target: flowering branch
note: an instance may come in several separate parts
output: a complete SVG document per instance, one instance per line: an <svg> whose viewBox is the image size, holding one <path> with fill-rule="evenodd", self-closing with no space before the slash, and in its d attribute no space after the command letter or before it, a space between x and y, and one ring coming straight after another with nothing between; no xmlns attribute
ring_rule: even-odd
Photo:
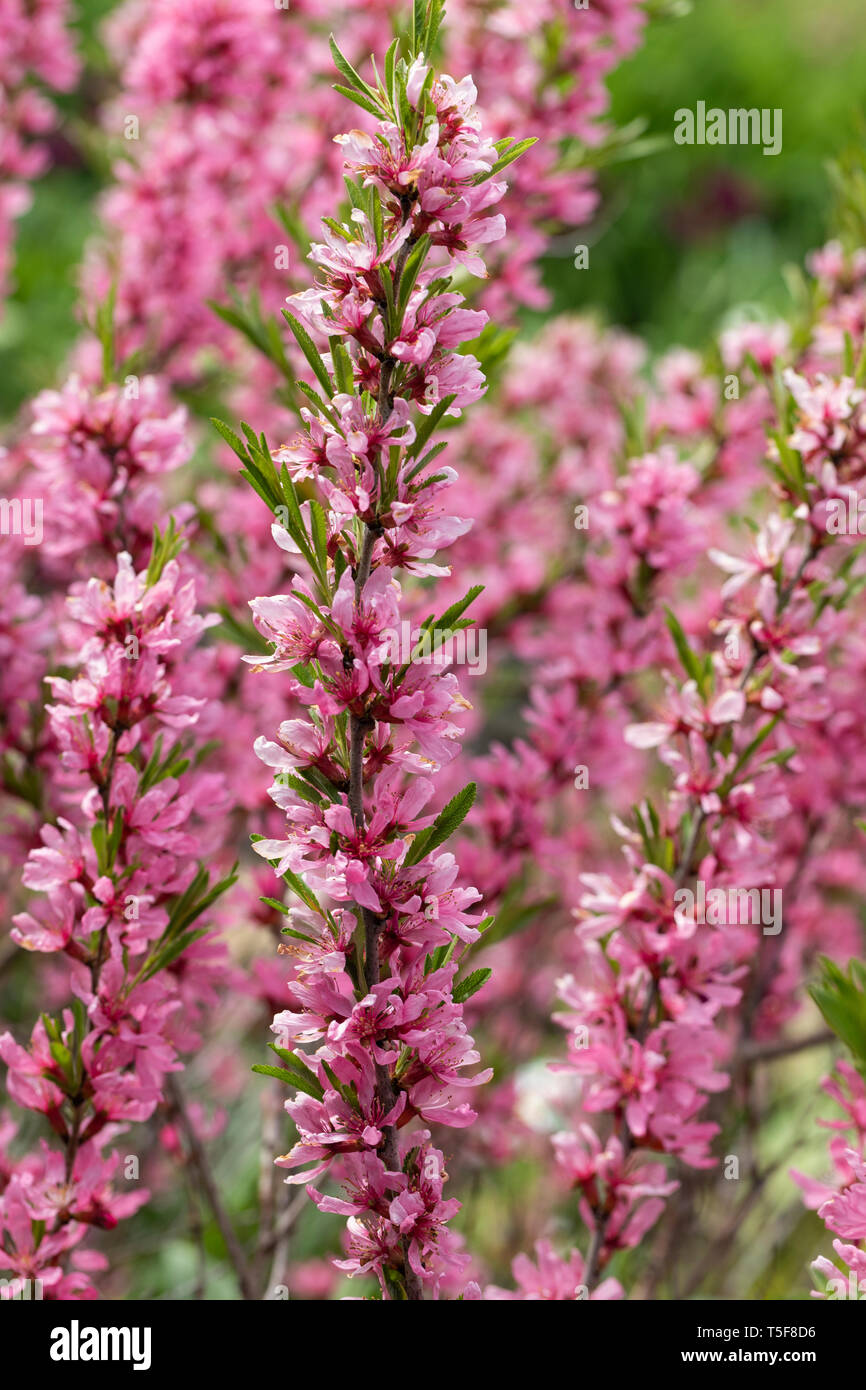
<svg viewBox="0 0 866 1390"><path fill-rule="evenodd" d="M289 672L289 691L310 714L281 724L278 743L259 738L255 751L278 773L271 795L288 819L285 839L254 838L256 851L272 863L303 903L304 913L284 908L294 965L289 1008L274 1019L279 1067L258 1067L301 1092L286 1104L300 1139L277 1163L292 1170L313 1163L286 1181L305 1183L333 1168L343 1178L345 1197L309 1190L317 1206L348 1216L349 1258L337 1264L349 1274L376 1273L383 1296L418 1300L458 1277L466 1261L446 1224L460 1204L442 1197L446 1166L427 1129L407 1129L415 1118L458 1127L475 1117L467 1103L454 1104L454 1089L483 1083L491 1074L460 1075L479 1059L462 1019L462 1003L485 982L486 970L456 979L460 958L485 924L469 911L480 894L454 886L457 862L440 848L470 807L475 787L464 788L435 818L420 814L435 789L427 775L458 754L457 712L464 703L444 653L430 664L416 659L421 635L459 630L474 592L412 629L411 650L395 649L402 628L397 567L421 576L443 574L432 555L468 529L469 522L443 513L440 497L456 477L450 468L430 470L446 442L432 443L435 427L481 396L485 385L476 359L455 349L482 330L487 314L468 310L450 284L455 264L483 275L479 247L504 235L503 217L489 212L506 190L495 174L523 150L506 139L494 147L478 130L473 83L436 76L424 57L434 43L443 8L436 0L416 7L407 60L392 42L374 87L365 82L331 41L343 93L375 117L375 131L340 136L352 209L347 221L325 220L325 242L311 252L323 275L315 287L293 298L286 317L316 384L297 383L308 399L297 438L274 452L245 425L246 442L216 422L244 464L244 475L273 511L275 541L307 569L309 583L296 574L290 594L251 601L257 626L272 646L271 656L246 658L258 669Z"/></svg>
<svg viewBox="0 0 866 1390"><path fill-rule="evenodd" d="M635 829L621 826L632 877L622 890L603 875L587 876L580 934L590 964L585 983L569 977L562 992L574 1011L561 1018L570 1030L570 1066L588 1079L584 1110L611 1112L613 1129L604 1151L589 1127L555 1141L560 1162L582 1194L582 1211L593 1233L585 1277L589 1288L616 1249L635 1244L662 1209L660 1199L676 1187L627 1162L637 1148L676 1155L693 1168L709 1166L708 1144L718 1127L694 1119L710 1094L728 1083L714 1065L728 1047L714 1020L722 1008L739 1002L739 980L761 941L762 991L783 924L779 898L797 884L804 868L802 854L791 865L773 850L766 833L789 808L782 772L796 752L781 735L823 718L824 707L816 692L841 629L839 615L852 591L844 546L835 545L836 569L828 560L833 538L824 523L825 508L839 485L820 463L825 449L813 434L835 431L828 412L830 389L787 373L782 418L769 454L782 508L758 531L753 555L743 558L712 550L710 557L730 575L722 590L723 608L713 623L717 650L695 651L672 613L668 623L686 678L682 686L669 679L667 701L658 719L629 727L625 738L636 748L660 747L675 784L660 809L647 802L634 810ZM858 388L844 376L832 394L837 419L847 417ZM739 915L743 897L762 906L757 917ZM836 456L847 453L848 438L835 427Z"/></svg>
<svg viewBox="0 0 866 1390"><path fill-rule="evenodd" d="M172 527L156 535L148 568L136 572L129 554L120 554L113 586L93 578L68 603L83 666L76 678L50 677L55 702L47 711L59 756L57 782L78 812L46 825L24 868L24 884L44 895L39 906L14 917L13 940L27 951L67 957L73 1000L58 1019L44 1012L25 1048L6 1033L0 1040L0 1056L9 1068L8 1093L21 1106L42 1113L63 1147L20 1159L6 1185L0 1221L4 1235L1 1259L20 1280L39 1278L51 1298L96 1296L85 1272L103 1267L101 1256L76 1249L90 1226L112 1228L148 1197L141 1187L122 1195L110 1186L121 1155L103 1150L127 1122L147 1120L159 1103L168 1073L181 1067L177 1053L196 1044L195 1021L204 1005L213 1001L214 972L219 965L208 927L193 926L234 881L232 874L213 885L198 861L205 825L199 806L219 812L223 794L220 777L199 766L205 747L191 734L207 701L192 693L202 678L195 647L211 621L195 613L194 581L184 580L177 558L182 542ZM176 737L167 750L163 742L168 731Z"/></svg>

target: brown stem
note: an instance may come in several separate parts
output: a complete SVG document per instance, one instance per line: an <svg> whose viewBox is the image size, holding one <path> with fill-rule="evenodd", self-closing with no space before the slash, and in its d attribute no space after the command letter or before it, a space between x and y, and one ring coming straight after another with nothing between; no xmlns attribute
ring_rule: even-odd
<svg viewBox="0 0 866 1390"><path fill-rule="evenodd" d="M174 1074L169 1074L166 1079L166 1091L172 1112L178 1122L187 1144L190 1158L195 1168L225 1244L228 1255L244 1300L256 1300L257 1296L242 1248L226 1212L223 1207L206 1152L191 1122L179 1084Z"/></svg>
<svg viewBox="0 0 866 1390"><path fill-rule="evenodd" d="M592 1235L591 1242L587 1257L584 1274L584 1282L589 1292L591 1292L598 1276L601 1250L606 1224L598 1220Z"/></svg>
<svg viewBox="0 0 866 1390"><path fill-rule="evenodd" d="M68 1132L66 1139L65 1168L65 1180L67 1184L71 1181L74 1164L80 1142L81 1123L83 1115L84 1101L80 1100L73 1105L73 1119L71 1128Z"/></svg>
<svg viewBox="0 0 866 1390"><path fill-rule="evenodd" d="M735 1061L744 1065L750 1065L760 1062L774 1060L816 1047L831 1044L836 1036L827 1028L802 1038L793 1040L779 1040L767 1043L745 1042L736 1056Z"/></svg>
<svg viewBox="0 0 866 1390"><path fill-rule="evenodd" d="M300 1214L310 1203L305 1189L302 1189L295 1197L293 1201L279 1214L270 1233L261 1244L260 1249L261 1254L270 1253L281 1243L294 1227Z"/></svg>
<svg viewBox="0 0 866 1390"><path fill-rule="evenodd" d="M275 1231L279 1220L278 1201L280 1188L279 1171L274 1165L273 1156L278 1147L280 1136L280 1120L282 1113L280 1090L275 1086L263 1088L261 1103L261 1129L258 1190L259 1204L259 1234L253 1265L256 1279L260 1282L265 1272L266 1259L276 1243ZM268 1276L266 1288L271 1287L271 1280Z"/></svg>

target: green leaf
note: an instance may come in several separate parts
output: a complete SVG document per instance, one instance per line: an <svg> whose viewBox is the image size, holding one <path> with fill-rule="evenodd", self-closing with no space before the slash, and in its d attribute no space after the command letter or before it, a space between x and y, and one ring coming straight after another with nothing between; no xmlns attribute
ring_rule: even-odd
<svg viewBox="0 0 866 1390"><path fill-rule="evenodd" d="M311 238L296 208L290 208L278 201L273 208L273 214L287 234L294 243L300 255L305 256L308 250Z"/></svg>
<svg viewBox="0 0 866 1390"><path fill-rule="evenodd" d="M705 694L705 675L703 666L696 654L692 651L685 633L673 611L665 606L666 623L673 639L681 663L687 675L693 679L701 693Z"/></svg>
<svg viewBox="0 0 866 1390"><path fill-rule="evenodd" d="M96 820L91 829L91 839L97 858L97 865L100 876L106 874L107 864L107 852L106 829L104 820L100 818Z"/></svg>
<svg viewBox="0 0 866 1390"><path fill-rule="evenodd" d="M327 1061L322 1060L321 1065L332 1087L352 1109L360 1113L360 1104L354 1086L345 1084L340 1081L333 1069Z"/></svg>
<svg viewBox="0 0 866 1390"><path fill-rule="evenodd" d="M283 1081L290 1085L295 1086L295 1077L286 1069L281 1068L268 1064L255 1064L250 1068L255 1073L272 1077Z"/></svg>
<svg viewBox="0 0 866 1390"><path fill-rule="evenodd" d="M449 943L441 945L425 957L425 967L424 971L425 977L449 963L453 956L457 943L458 938L454 936Z"/></svg>
<svg viewBox="0 0 866 1390"><path fill-rule="evenodd" d="M335 83L334 90L380 120L386 118L387 114L375 98L369 98L364 93Z"/></svg>
<svg viewBox="0 0 866 1390"><path fill-rule="evenodd" d="M52 1057L64 1073L69 1075L72 1061L72 1056L68 1047L61 1042L56 1042L52 1041L49 1046Z"/></svg>
<svg viewBox="0 0 866 1390"><path fill-rule="evenodd" d="M394 78L396 57L399 44L399 38L394 38L385 55L384 63L385 83L386 90L392 102L394 101Z"/></svg>
<svg viewBox="0 0 866 1390"><path fill-rule="evenodd" d="M341 393L354 396L355 388L354 374L352 360L344 342L336 335L332 335L329 340L337 387Z"/></svg>
<svg viewBox="0 0 866 1390"><path fill-rule="evenodd" d="M384 243L384 221L382 203L375 187L369 187L370 219L376 242L377 250L381 253Z"/></svg>
<svg viewBox="0 0 866 1390"><path fill-rule="evenodd" d="M338 418L335 413L309 384L298 380L296 384L299 390L303 393L313 406L317 413L327 418L334 427L342 436L343 432L339 426Z"/></svg>
<svg viewBox="0 0 866 1390"><path fill-rule="evenodd" d="M286 915L290 913L291 909L285 904L279 900L266 896L259 895L259 901Z"/></svg>
<svg viewBox="0 0 866 1390"><path fill-rule="evenodd" d="M422 626L426 629L432 626L437 629L450 630L467 608L484 590L485 585L473 585L464 597L450 606L438 619L428 618Z"/></svg>
<svg viewBox="0 0 866 1390"><path fill-rule="evenodd" d="M409 866L416 864L451 836L466 817L475 799L477 788L476 783L470 783L446 805L429 828L420 832L415 838L404 860L404 865Z"/></svg>
<svg viewBox="0 0 866 1390"><path fill-rule="evenodd" d="M248 463L249 457L246 447L238 436L226 423L215 417L211 417L211 422L243 463Z"/></svg>
<svg viewBox="0 0 866 1390"><path fill-rule="evenodd" d="M821 980L808 990L829 1026L853 1054L855 1063L860 1071L866 1075L866 966L855 958L848 962L847 973L828 957L823 956L818 959L822 972Z"/></svg>
<svg viewBox="0 0 866 1390"><path fill-rule="evenodd" d="M381 118L387 115L376 94L358 73L338 47L332 34L329 38L329 45L334 64L350 86L366 96L372 104L373 112Z"/></svg>
<svg viewBox="0 0 866 1390"><path fill-rule="evenodd" d="M184 545L184 538L176 531L174 518L170 516L165 532L161 533L156 525L154 528L151 555L146 575L146 587L152 587L161 577L166 564L180 553Z"/></svg>
<svg viewBox="0 0 866 1390"><path fill-rule="evenodd" d="M84 1037L88 1030L88 1020L86 1008L83 1002L78 996L74 996L71 1005L74 1023L74 1033L79 1042Z"/></svg>
<svg viewBox="0 0 866 1390"><path fill-rule="evenodd" d="M324 1097L324 1090L316 1075L299 1055L285 1049L270 1041L267 1045L282 1061L286 1070L294 1076L296 1085L307 1093L320 1100Z"/></svg>
<svg viewBox="0 0 866 1390"><path fill-rule="evenodd" d="M275 509L283 504L279 493L265 480L261 470L251 465L250 467L240 470L240 476L244 478L261 498L270 511L274 513Z"/></svg>
<svg viewBox="0 0 866 1390"><path fill-rule="evenodd" d="M303 1076L287 1068L283 1068L268 1064L254 1064L251 1069L255 1073L275 1078L294 1088L307 1094L317 1100L323 1099L324 1092L321 1086L313 1076L314 1085L307 1081Z"/></svg>
<svg viewBox="0 0 866 1390"><path fill-rule="evenodd" d="M311 337L302 324L287 310L283 308L282 313L288 324L300 348L318 381L328 398L332 397L334 393L333 383L322 358Z"/></svg>
<svg viewBox="0 0 866 1390"><path fill-rule="evenodd" d="M323 224L330 228L334 233L347 242L352 242L354 239L351 232L343 225L337 222L334 218L328 217L322 217Z"/></svg>
<svg viewBox="0 0 866 1390"><path fill-rule="evenodd" d="M319 807L323 806L323 799L320 793L314 789L299 777L288 773L282 773L279 778L283 784L292 788L299 796L310 804Z"/></svg>
<svg viewBox="0 0 866 1390"><path fill-rule="evenodd" d="M74 1083L64 1076L59 1076L54 1072L47 1068L43 1068L41 1072L42 1077L57 1087L66 1095L70 1097L75 1095L75 1087Z"/></svg>
<svg viewBox="0 0 866 1390"><path fill-rule="evenodd" d="M116 349L115 316L117 293L117 278L112 281L107 296L97 306L94 318L94 330L102 345L102 368L104 381L108 383L114 379L116 371Z"/></svg>
<svg viewBox="0 0 866 1390"><path fill-rule="evenodd" d="M332 804L339 804L341 800L341 794L338 788L317 768L311 766L297 769L299 776L325 796Z"/></svg>
<svg viewBox="0 0 866 1390"><path fill-rule="evenodd" d="M422 417L417 427L416 437L413 443L407 451L407 458L417 458L420 454L442 418L456 399L456 392L445 397L437 403L429 415Z"/></svg>
<svg viewBox="0 0 866 1390"><path fill-rule="evenodd" d="M394 296L394 289L393 280L390 268L386 263L382 262L379 266L379 275L384 291L386 303L386 314L385 337L388 341L396 335L401 325L397 315L397 311Z"/></svg>
<svg viewBox="0 0 866 1390"><path fill-rule="evenodd" d="M287 935L294 939L300 940L310 944L317 944L315 939L293 928L287 927L281 928L281 935ZM265 899L260 900L265 901Z"/></svg>
<svg viewBox="0 0 866 1390"><path fill-rule="evenodd" d="M284 463L278 475L283 501L279 506L287 513L285 528L297 545L315 575L323 594L327 594L327 581L326 566L321 563L307 532L294 483Z"/></svg>
<svg viewBox="0 0 866 1390"><path fill-rule="evenodd" d="M488 919L486 923L479 924L479 929L487 933L483 941L477 944L491 945L505 939L519 932L542 912L555 908L557 900L554 896L524 904L525 885L517 883L517 893L508 892L505 901L496 916L495 921Z"/></svg>
<svg viewBox="0 0 866 1390"><path fill-rule="evenodd" d="M449 440L442 440L435 445L427 454L424 458L417 462L413 466L404 476L405 482L410 482L448 446Z"/></svg>
<svg viewBox="0 0 866 1390"><path fill-rule="evenodd" d="M301 899L309 909L319 916L326 916L313 891L291 870L286 870L282 875L283 879ZM249 840L254 844L266 837L260 834L252 834ZM275 868L279 861L275 860L267 861Z"/></svg>
<svg viewBox="0 0 866 1390"><path fill-rule="evenodd" d="M739 756L733 769L725 780L725 788L729 789L739 771L750 763L755 753L775 728L779 722L781 716L776 715L763 726Z"/></svg>
<svg viewBox="0 0 866 1390"><path fill-rule="evenodd" d="M402 323L404 313L418 276L431 246L431 237L426 233L420 237L407 258L400 279L397 303L397 316L396 327L399 328Z"/></svg>
<svg viewBox="0 0 866 1390"><path fill-rule="evenodd" d="M456 984L452 992L452 997L456 1003L463 1003L480 990L492 974L491 968L484 967L475 970Z"/></svg>
<svg viewBox="0 0 866 1390"><path fill-rule="evenodd" d="M211 422L245 466L241 471L241 476L245 478L266 504L272 512L284 503L277 484L277 475L270 454L262 451L257 440L248 427L244 426L245 432L254 440L255 452L251 451L227 424L212 416ZM262 466L267 464L267 470Z"/></svg>
<svg viewBox="0 0 866 1390"><path fill-rule="evenodd" d="M201 896L195 895L192 901L185 902L182 898L172 912L167 930L172 936L188 927L237 881L236 863L231 873L211 887ZM204 883L200 886L207 887L209 880L205 871L200 869L200 873L204 878Z"/></svg>
<svg viewBox="0 0 866 1390"><path fill-rule="evenodd" d="M294 374L286 356L281 336L275 320L264 318L258 299L254 295L246 305L237 296L231 305L224 305L212 300L207 301L208 307L223 321L240 333L263 355L274 364L288 382L293 382Z"/></svg>
<svg viewBox="0 0 866 1390"><path fill-rule="evenodd" d="M42 1012L41 1017L46 1034L50 1040L60 1041L61 1037L61 1028L59 1022L49 1014Z"/></svg>
<svg viewBox="0 0 866 1390"><path fill-rule="evenodd" d="M253 624L244 622L226 605L219 605L216 610L220 615L222 620L220 634L243 649L246 653L264 655L270 652L270 645Z"/></svg>
<svg viewBox="0 0 866 1390"><path fill-rule="evenodd" d="M536 137L531 137L515 143L503 153L502 153L489 172L480 174L476 179L475 183L481 183L487 180L515 161L538 141Z"/></svg>
<svg viewBox="0 0 866 1390"><path fill-rule="evenodd" d="M410 44L412 56L417 56L419 48L423 41L425 30L426 0L413 0L412 14L410 32Z"/></svg>
<svg viewBox="0 0 866 1390"><path fill-rule="evenodd" d="M314 551L318 560L323 578L327 576L328 555L327 536L327 519L321 504L313 497L309 502L309 509L311 521L311 538Z"/></svg>
<svg viewBox="0 0 866 1390"><path fill-rule="evenodd" d="M444 0L430 0L423 32L421 36L421 50L425 55L430 56L437 38L444 12Z"/></svg>
<svg viewBox="0 0 866 1390"><path fill-rule="evenodd" d="M203 928L185 932L175 939L170 940L156 956L151 958L150 962L136 980L136 984L145 982L172 963L180 956L187 947L195 941L209 934L210 928Z"/></svg>
<svg viewBox="0 0 866 1390"><path fill-rule="evenodd" d="M308 663L299 663L290 668L291 673L297 681L308 689L312 689L315 683L315 674L312 666Z"/></svg>
<svg viewBox="0 0 866 1390"><path fill-rule="evenodd" d="M415 104L416 110L423 115L425 109L425 105L430 95L435 77L434 67L431 64L421 90Z"/></svg>

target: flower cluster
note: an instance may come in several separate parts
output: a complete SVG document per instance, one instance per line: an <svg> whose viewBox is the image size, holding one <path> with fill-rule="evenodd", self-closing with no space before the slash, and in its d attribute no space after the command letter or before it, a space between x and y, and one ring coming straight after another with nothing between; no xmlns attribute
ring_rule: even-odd
<svg viewBox="0 0 866 1390"><path fill-rule="evenodd" d="M147 558L155 525L163 520L165 504L159 476L182 466L191 455L185 408L170 404L163 384L156 378L129 375L123 384L112 382L98 386L73 373L59 390L42 391L33 401L31 428L21 447L25 462L37 469L34 481L44 494L51 521L44 539L44 552L62 573L68 573L72 560L78 572L111 578L118 551L129 553L136 562Z"/></svg>
<svg viewBox="0 0 866 1390"><path fill-rule="evenodd" d="M798 781L812 755L827 737L829 667L848 660L851 592L832 565L832 536L809 505L814 481L847 436L854 382L809 384L791 372L792 422L768 455L785 511L770 514L746 557L712 549L709 557L728 574L701 650L672 617L669 623L685 678L668 678L666 697L653 720L631 724L624 736L634 748L658 748L673 781L662 807L645 802L621 831L628 875L587 875L578 915L579 969L563 981L570 1066L583 1078L582 1113L607 1112L612 1129L603 1146L586 1127L555 1141L559 1163L576 1187L593 1240L587 1278L590 1286L615 1250L638 1242L662 1204L643 1203L644 1220L626 1224L635 1196L653 1192L637 1151L662 1151L695 1168L713 1163L707 1148L718 1127L699 1118L708 1097L728 1083L718 1065L732 1050L724 1013L739 1004L734 1037L765 1036L781 1024L780 991L790 987L786 958L796 951L801 968L804 932L814 952L818 925L806 886L815 832L815 797L810 797L810 821L797 825ZM857 941L854 925L836 919L824 925L825 945L836 952ZM624 1163L612 1173L610 1155L619 1150ZM779 945L783 927L794 935Z"/></svg>
<svg viewBox="0 0 866 1390"><path fill-rule="evenodd" d="M129 554L120 554L112 585L94 577L69 602L69 627L76 629L81 665L75 673L50 678L49 724L58 754L57 793L66 810L45 826L24 867L23 884L42 897L14 919L13 940L27 951L66 958L73 1001L56 1017L44 1012L25 1047L6 1032L0 1040L10 1100L44 1115L61 1148L46 1146L12 1164L0 1191L1 1261L20 1279L40 1279L47 1297L95 1297L87 1272L105 1267L103 1257L77 1250L89 1226L108 1228L137 1209L148 1194L138 1187L122 1192L111 1185L121 1154L108 1149L127 1124L151 1117L162 1097L167 1074L180 1068L179 1053L197 1046L199 1017L216 1000L214 985L222 969L221 950L207 927L194 926L232 879L212 885L199 859L217 849L211 818L220 814L226 795L221 776L201 763L203 711L206 674L195 648L211 620L196 613L194 580L184 577L174 553L179 544L170 531L157 539L149 566L136 572Z"/></svg>
<svg viewBox="0 0 866 1390"><path fill-rule="evenodd" d="M456 347L479 333L486 315L467 311L448 281L457 264L480 270L478 248L503 235L502 217L491 210L505 190L496 174L501 155L480 133L471 82L436 77L422 54L434 39L438 10L432 5L411 62L388 50L385 87L361 89L382 115L374 139L355 132L341 139L354 212L311 251L321 276L315 288L289 301L306 323L288 316L317 381L297 437L269 457L234 440L252 482L274 509L277 544L305 560L309 579L295 578L288 594L252 600L253 616L272 653L247 659L258 668L288 673L287 688L306 716L282 722L275 741L259 739L256 752L277 773L271 796L286 818L282 837L256 838L255 848L300 896L305 908L289 912L287 955L294 959L288 1007L273 1020L280 1075L302 1093L286 1104L299 1138L278 1164L291 1170L289 1183L339 1175L342 1195L309 1189L319 1208L348 1216L347 1273L376 1273L384 1296L420 1297L458 1282L466 1260L446 1224L460 1204L444 1196L445 1157L415 1120L463 1128L475 1118L464 1091L488 1079L463 1019L463 1002L482 984L487 972L458 977L460 957L481 935L477 890L458 886L455 856L439 847L467 812L474 788L466 788L434 817L425 810L436 789L431 775L457 755L461 691L445 657L428 663L396 657L390 639L404 620L398 568L427 575L444 573L431 559L468 525L442 509L454 470L431 465L445 445L430 442L437 422L477 398L483 386L477 362ZM461 626L470 594L434 624L441 631ZM330 352L321 357L308 330L328 334ZM432 619L409 624L413 648ZM312 480L325 505L301 491Z"/></svg>

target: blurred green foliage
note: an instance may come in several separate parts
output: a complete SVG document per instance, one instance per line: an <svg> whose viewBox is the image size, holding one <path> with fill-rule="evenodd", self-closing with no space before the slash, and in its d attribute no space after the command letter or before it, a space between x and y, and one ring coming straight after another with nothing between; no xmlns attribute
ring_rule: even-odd
<svg viewBox="0 0 866 1390"><path fill-rule="evenodd" d="M99 39L99 26L114 6L114 0L76 0L75 15L76 44L83 61L83 76L75 91L52 99L63 113L59 129L52 141L54 164L34 186L32 206L19 223L12 280L15 290L6 303L0 321L0 422L13 416L22 403L38 390L52 384L81 327L76 315L78 270L86 240L96 228L96 201L101 181L82 150L77 131L81 125L94 120L108 62Z"/></svg>
<svg viewBox="0 0 866 1390"><path fill-rule="evenodd" d="M32 394L54 383L55 376L80 328L76 313L78 267L85 241L94 226L95 181L81 170L54 169L35 186L33 205L20 223L14 271L16 290L6 305L0 325L0 416L7 418Z"/></svg>
<svg viewBox="0 0 866 1390"><path fill-rule="evenodd" d="M780 271L786 262L798 262L827 236L830 193L825 164L862 137L862 117L866 107L866 10L859 0L695 0L686 17L651 23L643 48L612 75L613 117L621 125L643 115L648 121L647 134L667 136L670 146L637 162L610 166L601 175L602 204L595 223L563 241L545 268L557 310L601 305L607 318L641 333L656 350L675 342L700 346L730 309L746 302L782 312L788 302ZM694 109L699 100L720 108L780 108L783 113L783 148L779 156L766 156L755 146L678 146L673 143L674 113L680 106ZM589 270L575 271L573 246L580 241L590 246Z"/></svg>

